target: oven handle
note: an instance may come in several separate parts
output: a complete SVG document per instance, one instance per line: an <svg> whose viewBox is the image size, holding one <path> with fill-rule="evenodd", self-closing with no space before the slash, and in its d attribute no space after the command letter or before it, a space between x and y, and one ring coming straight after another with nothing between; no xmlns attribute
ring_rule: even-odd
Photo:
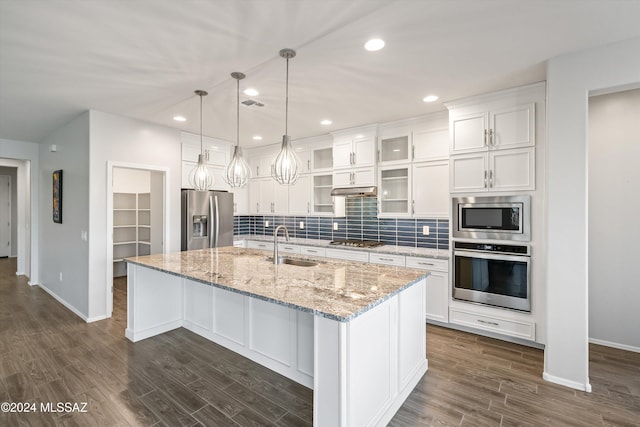
<svg viewBox="0 0 640 427"><path fill-rule="evenodd" d="M477 258L493 260L499 260L512 261L523 262L529 264L531 259L530 255L512 255L500 253L493 253L478 251L474 251L454 250L453 255L456 256L463 256L471 258Z"/></svg>

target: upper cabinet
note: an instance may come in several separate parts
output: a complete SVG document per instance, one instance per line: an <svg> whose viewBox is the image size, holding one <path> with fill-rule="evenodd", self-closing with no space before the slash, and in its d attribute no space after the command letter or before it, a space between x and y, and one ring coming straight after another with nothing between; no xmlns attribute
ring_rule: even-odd
<svg viewBox="0 0 640 427"><path fill-rule="evenodd" d="M544 82L453 102L446 105L449 110L450 154L450 193L506 191L526 191L535 189L535 160L536 130L537 122L542 123L543 119L540 112L544 110Z"/></svg>
<svg viewBox="0 0 640 427"><path fill-rule="evenodd" d="M221 190L230 190L224 179L224 175L226 166L230 158L232 144L228 142L203 136L202 149L209 173L214 177L214 183L212 189ZM200 136L184 132L181 133L182 153L182 188L189 189L193 188L189 180L190 173L197 167L198 157L201 153Z"/></svg>
<svg viewBox="0 0 640 427"><path fill-rule="evenodd" d="M377 126L370 126L365 128L352 129L338 133L334 133L333 148L333 168L336 169L375 167L376 161L376 134Z"/></svg>
<svg viewBox="0 0 640 427"><path fill-rule="evenodd" d="M412 156L411 137L412 136L408 133L400 135L384 137L382 135L379 140L379 146L378 157L380 165L386 165L400 163L405 163L411 161Z"/></svg>

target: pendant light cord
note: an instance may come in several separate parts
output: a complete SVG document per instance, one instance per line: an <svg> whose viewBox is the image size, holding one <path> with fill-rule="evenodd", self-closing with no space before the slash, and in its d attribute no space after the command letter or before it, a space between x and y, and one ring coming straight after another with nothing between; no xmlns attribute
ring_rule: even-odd
<svg viewBox="0 0 640 427"><path fill-rule="evenodd" d="M236 139L236 146L239 147L239 102L239 85L240 79L237 79L237 120Z"/></svg>
<svg viewBox="0 0 640 427"><path fill-rule="evenodd" d="M287 56L286 61L286 95L285 100L286 98L285 105L285 135L288 135L288 90L289 70L289 59Z"/></svg>
<svg viewBox="0 0 640 427"><path fill-rule="evenodd" d="M200 99L200 133L201 151L201 157L203 154L203 95L199 93Z"/></svg>

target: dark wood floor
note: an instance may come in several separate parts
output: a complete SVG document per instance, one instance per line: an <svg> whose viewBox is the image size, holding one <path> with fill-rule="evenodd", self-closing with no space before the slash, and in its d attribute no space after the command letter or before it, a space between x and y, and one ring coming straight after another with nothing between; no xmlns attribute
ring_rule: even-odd
<svg viewBox="0 0 640 427"><path fill-rule="evenodd" d="M0 426L92 426L166 425L171 426L262 426L307 426L312 424L312 391L183 329L177 330L133 344L124 338L126 307L124 282L116 280L113 318L87 325L38 287L29 287L24 278L15 276L15 261L0 259L0 402L88 402L87 413L0 413ZM598 346L591 346L591 379L594 393L588 394L541 381L543 357L542 351L434 326L427 326L429 370L392 421L390 426L451 425L477 426L544 425L557 426L640 425L640 355Z"/></svg>

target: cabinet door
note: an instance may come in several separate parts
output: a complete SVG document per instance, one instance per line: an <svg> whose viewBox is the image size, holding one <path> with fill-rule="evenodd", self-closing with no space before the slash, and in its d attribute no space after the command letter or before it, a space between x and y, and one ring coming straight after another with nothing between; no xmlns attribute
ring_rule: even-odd
<svg viewBox="0 0 640 427"><path fill-rule="evenodd" d="M413 215L417 217L440 218L447 218L449 210L449 161L438 161L416 164L413 165L412 178Z"/></svg>
<svg viewBox="0 0 640 427"><path fill-rule="evenodd" d="M379 155L379 162L382 164L405 163L411 160L412 153L411 152L411 140L410 135L401 135L399 136L380 138Z"/></svg>
<svg viewBox="0 0 640 427"><path fill-rule="evenodd" d="M249 203L248 212L252 214L258 214L260 211L259 207L260 201L260 186L261 180L250 180L248 187L248 193L249 191L248 197Z"/></svg>
<svg viewBox="0 0 640 427"><path fill-rule="evenodd" d="M465 153L486 150L486 144L485 131L487 128L488 114L483 112L481 113L453 117L450 122L451 142L451 154Z"/></svg>
<svg viewBox="0 0 640 427"><path fill-rule="evenodd" d="M520 147L535 146L535 103L529 104L497 110L490 112L490 136L488 142L489 148L498 149L504 149Z"/></svg>
<svg viewBox="0 0 640 427"><path fill-rule="evenodd" d="M258 198L259 202L258 213L265 214L273 213L274 207L273 205L274 201L274 181L268 178L258 180Z"/></svg>
<svg viewBox="0 0 640 427"><path fill-rule="evenodd" d="M310 213L311 206L310 197L310 179L309 175L302 175L294 185L289 186L289 207L288 214L297 214L306 215Z"/></svg>
<svg viewBox="0 0 640 427"><path fill-rule="evenodd" d="M351 139L339 139L334 142L332 155L333 159L333 168L335 169L352 168L352 144Z"/></svg>
<svg viewBox="0 0 640 427"><path fill-rule="evenodd" d="M272 172L272 167L274 163L277 153L275 154L269 154L263 155L259 157L258 166L257 170L259 174L256 176L265 177L270 177Z"/></svg>
<svg viewBox="0 0 640 427"><path fill-rule="evenodd" d="M380 202L380 215L407 216L410 212L410 189L411 183L409 166L392 168L388 167L380 170L379 198Z"/></svg>
<svg viewBox="0 0 640 427"><path fill-rule="evenodd" d="M375 173L373 168L354 170L354 186L374 186L376 181L375 177Z"/></svg>
<svg viewBox="0 0 640 427"><path fill-rule="evenodd" d="M333 177L329 174L324 174L320 175L314 175L312 178L312 210L314 214L329 214L333 213L333 203L331 193L333 186Z"/></svg>
<svg viewBox="0 0 640 427"><path fill-rule="evenodd" d="M201 153L200 146L187 143L183 142L181 146L182 152L182 160L185 161L197 163L199 154Z"/></svg>
<svg viewBox="0 0 640 427"><path fill-rule="evenodd" d="M432 270L426 280L426 319L448 323L449 319L448 312L449 298L448 289L448 273Z"/></svg>
<svg viewBox="0 0 640 427"><path fill-rule="evenodd" d="M360 138L353 139L353 150L354 154L355 166L358 167L375 166L376 160L376 154L375 139L372 137L364 137Z"/></svg>
<svg viewBox="0 0 640 427"><path fill-rule="evenodd" d="M276 214L287 214L289 210L289 189L291 186L286 185L282 185L270 179L272 183L272 193L273 208L272 212ZM308 184L308 176L300 177L298 181L299 181L303 178L307 178L307 186Z"/></svg>
<svg viewBox="0 0 640 427"><path fill-rule="evenodd" d="M348 187L352 185L353 172L349 170L343 170L345 171L333 172L333 187Z"/></svg>
<svg viewBox="0 0 640 427"><path fill-rule="evenodd" d="M246 215L250 213L249 194L249 190L250 184L242 188L235 188L231 191L234 196L234 215Z"/></svg>
<svg viewBox="0 0 640 427"><path fill-rule="evenodd" d="M296 149L295 152L298 157L300 161L300 165L302 168L301 173L309 173L311 170L311 151L307 148L300 149Z"/></svg>
<svg viewBox="0 0 640 427"><path fill-rule="evenodd" d="M448 159L449 155L449 133L448 129L441 129L443 130L415 131L413 133L413 162Z"/></svg>
<svg viewBox="0 0 640 427"><path fill-rule="evenodd" d="M531 190L535 189L535 169L534 165L535 149L531 147L529 148L507 150L497 150L489 153L489 173L488 186L490 190L502 191L523 190Z"/></svg>
<svg viewBox="0 0 640 427"><path fill-rule="evenodd" d="M450 173L450 192L463 192L486 191L488 186L487 153L472 154L452 156L449 161Z"/></svg>
<svg viewBox="0 0 640 427"><path fill-rule="evenodd" d="M313 149L311 155L312 171L329 170L333 168L333 147L326 147L324 148L319 148Z"/></svg>

